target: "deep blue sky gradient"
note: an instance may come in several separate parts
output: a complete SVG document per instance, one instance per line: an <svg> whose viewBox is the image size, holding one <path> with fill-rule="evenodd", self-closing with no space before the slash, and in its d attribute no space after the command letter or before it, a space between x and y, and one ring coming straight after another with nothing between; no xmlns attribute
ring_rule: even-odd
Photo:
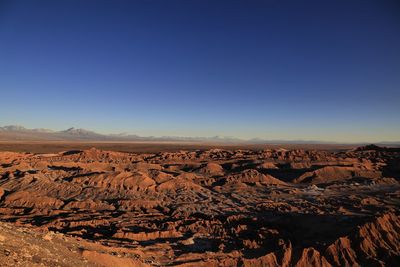
<svg viewBox="0 0 400 267"><path fill-rule="evenodd" d="M211 136L216 135L250 138L323 140L344 142L363 141L400 141L400 5L398 1L320 1L207 1L203 0L177 1L172 0L114 1L0 1L0 125L19 124L29 127L64 129L72 126L90 129L104 133L128 132L143 135Z"/></svg>

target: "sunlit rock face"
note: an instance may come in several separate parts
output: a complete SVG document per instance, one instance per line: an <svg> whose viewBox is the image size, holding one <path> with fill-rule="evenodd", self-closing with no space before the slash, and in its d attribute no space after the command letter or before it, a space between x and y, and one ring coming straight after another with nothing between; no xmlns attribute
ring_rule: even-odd
<svg viewBox="0 0 400 267"><path fill-rule="evenodd" d="M35 230L60 232L65 236L97 244L100 248L84 252L81 256L94 263L104 257L104 261L114 262L109 254L124 252L123 258L138 265L229 266L395 266L400 256L400 229L399 206L400 200L399 167L400 151L368 146L348 151L337 152L306 150L226 150L220 149L139 154L97 150L97 149L67 151L54 154L40 154L0 152L0 220L18 225L29 225Z"/></svg>

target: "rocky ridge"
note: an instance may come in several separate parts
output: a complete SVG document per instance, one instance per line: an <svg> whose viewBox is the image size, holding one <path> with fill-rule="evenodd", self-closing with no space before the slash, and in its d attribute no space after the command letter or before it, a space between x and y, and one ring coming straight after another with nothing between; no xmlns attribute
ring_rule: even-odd
<svg viewBox="0 0 400 267"><path fill-rule="evenodd" d="M40 154L0 152L0 220L17 225L29 226L32 231L50 231L106 248L110 252L124 249L128 258L138 263L158 266L394 266L400 257L399 240L400 225L399 212L400 193L399 174L400 152L376 149L364 149L336 152L305 150L228 150L220 149L136 154L93 149L69 151L52 154ZM102 259L106 262L107 254L99 250L79 254L84 258Z"/></svg>

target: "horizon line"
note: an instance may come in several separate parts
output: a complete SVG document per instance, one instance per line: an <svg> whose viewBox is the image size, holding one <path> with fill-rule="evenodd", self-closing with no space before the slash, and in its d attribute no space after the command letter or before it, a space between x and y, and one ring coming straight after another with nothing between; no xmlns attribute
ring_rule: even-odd
<svg viewBox="0 0 400 267"><path fill-rule="evenodd" d="M51 134L63 133L73 135L72 131L82 131L86 134L91 134L111 138L121 138L121 140L104 140L102 141L127 142L131 142L135 140L122 140L125 138L134 137L138 138L163 139L170 139L168 140L146 140L149 141L188 141L197 142L216 141L231 143L264 144L262 143L271 144L310 144L355 145L373 144L390 145L400 145L400 141L391 140L369 141L338 141L324 140L302 139L272 139L256 137L250 138L241 138L233 136L216 135L210 136L195 136L173 135L164 135L160 136L154 135L148 135L144 136L133 133L124 132L118 133L100 133L89 129L74 127L69 127L63 130L56 130L49 128L26 128L25 126L18 124L8 125L0 126L0 131L8 131L12 132L23 131L36 131L36 133ZM63 141L61 140L40 140L43 141ZM96 141L92 139L88 139L84 141ZM143 140L137 140L135 141L145 141ZM17 141L23 141L22 139ZM31 141L30 139L25 141Z"/></svg>

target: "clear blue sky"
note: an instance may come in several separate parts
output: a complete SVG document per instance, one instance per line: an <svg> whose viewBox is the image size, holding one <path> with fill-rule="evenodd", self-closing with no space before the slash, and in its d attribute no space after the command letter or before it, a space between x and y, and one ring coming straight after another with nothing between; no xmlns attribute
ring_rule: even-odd
<svg viewBox="0 0 400 267"><path fill-rule="evenodd" d="M104 133L128 132L143 135L213 136L217 135L247 138L326 140L331 141L383 141L400 140L400 5L398 1L340 1L287 1L283 0L247 1L166 0L120 1L10 1L0 1L0 125L17 124L32 128L64 129L72 126L90 129Z"/></svg>

